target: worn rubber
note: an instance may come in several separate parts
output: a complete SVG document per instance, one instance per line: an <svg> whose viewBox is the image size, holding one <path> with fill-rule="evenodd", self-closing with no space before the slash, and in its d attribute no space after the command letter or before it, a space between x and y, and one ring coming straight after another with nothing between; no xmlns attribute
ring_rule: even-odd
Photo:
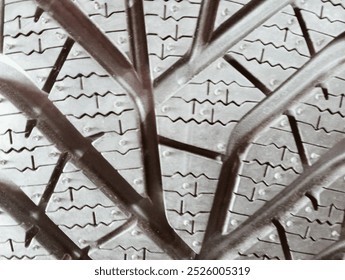
<svg viewBox="0 0 345 280"><path fill-rule="evenodd" d="M168 0L0 0L0 144L0 259L342 259L345 253L345 0Z"/></svg>

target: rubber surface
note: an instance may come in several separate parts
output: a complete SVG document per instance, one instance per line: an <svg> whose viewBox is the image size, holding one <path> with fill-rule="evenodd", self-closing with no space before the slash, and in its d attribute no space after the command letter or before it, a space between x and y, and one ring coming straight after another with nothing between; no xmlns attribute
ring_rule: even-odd
<svg viewBox="0 0 345 280"><path fill-rule="evenodd" d="M345 178L345 1L341 0L181 0L115 0L1 0L0 5L1 37L0 88L0 259L328 259L344 258Z"/></svg>

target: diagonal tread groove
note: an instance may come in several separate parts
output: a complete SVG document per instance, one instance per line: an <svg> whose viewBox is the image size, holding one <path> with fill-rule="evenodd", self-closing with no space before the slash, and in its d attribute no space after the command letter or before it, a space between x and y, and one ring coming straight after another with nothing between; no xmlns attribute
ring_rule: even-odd
<svg viewBox="0 0 345 280"><path fill-rule="evenodd" d="M66 60L68 55L74 44L74 40L69 37L68 37L65 42L52 70L49 75L42 89L44 91L48 93L50 92L54 84L63 65Z"/></svg>
<svg viewBox="0 0 345 280"><path fill-rule="evenodd" d="M226 61L237 70L246 78L257 88L263 93L267 96L268 95L271 93L271 90L265 85L249 71L241 64L235 59L230 55L229 56L228 54L224 56L225 61Z"/></svg>
<svg viewBox="0 0 345 280"><path fill-rule="evenodd" d="M305 148L304 147L301 136L296 118L293 115L289 114L287 115L293 136L294 137L298 152L299 153L303 168L304 167L305 167L309 165L309 164Z"/></svg>
<svg viewBox="0 0 345 280"><path fill-rule="evenodd" d="M286 260L292 260L292 257L286 234L285 230L281 223L277 219L273 219L272 222L272 224L276 227L280 241L283 252Z"/></svg>
<svg viewBox="0 0 345 280"><path fill-rule="evenodd" d="M67 152L63 152L60 156L54 169L50 179L43 194L39 203L39 207L44 210L46 207L54 191L55 187L64 168L70 156Z"/></svg>

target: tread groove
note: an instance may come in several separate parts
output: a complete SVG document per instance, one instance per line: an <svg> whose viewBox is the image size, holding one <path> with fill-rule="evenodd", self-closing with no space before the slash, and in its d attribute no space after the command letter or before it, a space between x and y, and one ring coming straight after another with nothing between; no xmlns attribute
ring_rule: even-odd
<svg viewBox="0 0 345 280"><path fill-rule="evenodd" d="M48 203L54 191L55 187L64 168L68 161L70 156L67 152L60 154L59 158L48 183L39 203L39 207L43 210L45 210Z"/></svg>
<svg viewBox="0 0 345 280"><path fill-rule="evenodd" d="M53 86L56 81L58 75L68 55L74 44L74 40L68 37L66 40L64 45L52 69L42 89L44 91L48 93L50 92Z"/></svg>
<svg viewBox="0 0 345 280"><path fill-rule="evenodd" d="M316 54L316 52L312 41L307 28L306 23L303 18L301 11L299 8L294 7L294 9L295 15L299 24L306 42L311 58L312 57Z"/></svg>
<svg viewBox="0 0 345 280"><path fill-rule="evenodd" d="M188 144L178 141L166 137L160 136L159 137L159 143L166 146L177 149L197 155L215 160L218 160L221 155L220 153L205 149L201 148Z"/></svg>
<svg viewBox="0 0 345 280"><path fill-rule="evenodd" d="M299 129L296 118L290 114L288 114L287 117L294 137L298 152L300 156L301 161L304 168L309 165L309 164L306 152L304 147Z"/></svg>
<svg viewBox="0 0 345 280"><path fill-rule="evenodd" d="M246 78L257 88L263 93L267 96L271 93L271 90L265 85L249 71L235 59L230 55L225 55L224 57L225 61L226 61L237 70Z"/></svg>
<svg viewBox="0 0 345 280"><path fill-rule="evenodd" d="M272 222L272 224L276 227L279 237L283 252L286 260L292 260L292 257L286 234L285 230L281 223L277 219L273 219Z"/></svg>

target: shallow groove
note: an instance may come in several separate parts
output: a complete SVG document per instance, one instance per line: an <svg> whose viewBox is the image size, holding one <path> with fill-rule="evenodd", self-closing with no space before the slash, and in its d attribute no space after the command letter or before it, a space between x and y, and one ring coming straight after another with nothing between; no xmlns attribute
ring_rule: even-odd
<svg viewBox="0 0 345 280"><path fill-rule="evenodd" d="M285 230L281 223L280 223L278 219L273 219L272 222L272 224L276 227L280 241L284 256L286 260L292 260L292 257L286 234Z"/></svg>
<svg viewBox="0 0 345 280"><path fill-rule="evenodd" d="M62 173L64 168L68 161L70 157L68 153L65 152L60 155L49 181L44 192L43 193L38 206L44 211L55 189L57 183Z"/></svg>
<svg viewBox="0 0 345 280"><path fill-rule="evenodd" d="M224 60L226 61L237 70L247 79L257 88L263 93L267 96L268 95L271 93L271 90L268 88L246 68L230 55L229 56L228 54L224 56Z"/></svg>
<svg viewBox="0 0 345 280"><path fill-rule="evenodd" d="M287 116L290 126L295 142L301 161L303 168L307 167L309 164L309 163L302 139L299 129L298 124L296 119L293 115L289 114Z"/></svg>
<svg viewBox="0 0 345 280"><path fill-rule="evenodd" d="M159 136L159 143L166 146L177 149L194 154L200 156L208 158L215 160L218 160L221 155L220 153L213 151L197 147L189 144L174 140L170 138Z"/></svg>
<svg viewBox="0 0 345 280"><path fill-rule="evenodd" d="M50 92L53 86L56 81L58 75L63 65L66 60L68 55L74 44L74 42L69 36L66 40L64 45L49 75L42 89L44 91L48 93Z"/></svg>

